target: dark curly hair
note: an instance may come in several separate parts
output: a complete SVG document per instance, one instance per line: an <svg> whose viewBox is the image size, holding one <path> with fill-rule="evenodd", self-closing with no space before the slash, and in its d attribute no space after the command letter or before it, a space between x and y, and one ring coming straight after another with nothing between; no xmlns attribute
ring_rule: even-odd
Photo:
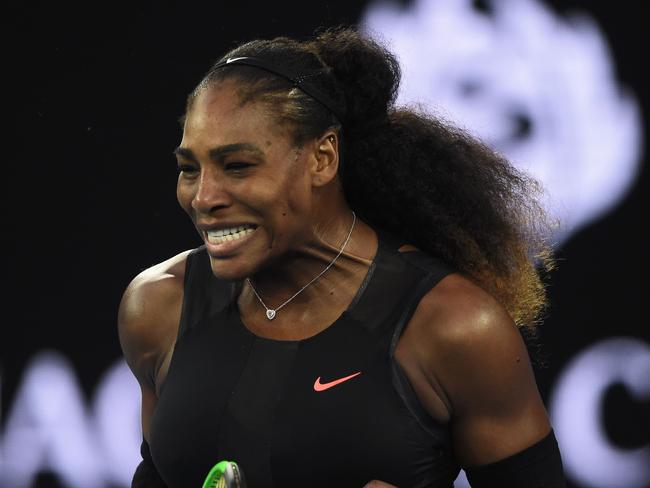
<svg viewBox="0 0 650 488"><path fill-rule="evenodd" d="M394 105L400 80L400 66L395 56L377 42L352 28L341 27L323 31L311 40L301 41L284 37L248 42L228 52L209 71L188 98L187 111L200 89L226 79L237 79L242 105L252 101L265 102L270 114L290 129L297 146L334 128L340 136L342 161L339 176L347 202L369 224L391 232L428 253L441 258L495 296L506 308L515 322L533 332L546 302L543 275L553 264L549 246L545 242L548 226L545 214L538 202L540 188L537 182L515 168L502 156L469 134L421 111ZM347 110L344 120L340 120L320 103L285 79L255 67L236 65L214 69L224 59L244 56L257 57L291 70L317 73L310 79L333 101Z"/></svg>

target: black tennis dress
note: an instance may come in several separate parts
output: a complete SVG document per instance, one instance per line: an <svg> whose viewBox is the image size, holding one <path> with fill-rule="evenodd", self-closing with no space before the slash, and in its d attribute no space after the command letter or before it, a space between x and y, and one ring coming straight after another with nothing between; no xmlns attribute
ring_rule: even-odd
<svg viewBox="0 0 650 488"><path fill-rule="evenodd" d="M452 270L443 263L420 252L398 253L399 242L390 234L379 232L379 249L351 306L330 326L316 335L300 341L273 340L256 336L245 327L238 312L234 284L213 277L205 248L195 249L187 258L184 300L179 333L167 377L152 419L150 441L152 459L169 488L199 488L210 468L220 460L236 461L244 472L249 488L361 488L373 478L404 488L451 487L459 469L451 453L449 435L446 427L436 422L424 411L393 354L398 340L422 296Z"/></svg>

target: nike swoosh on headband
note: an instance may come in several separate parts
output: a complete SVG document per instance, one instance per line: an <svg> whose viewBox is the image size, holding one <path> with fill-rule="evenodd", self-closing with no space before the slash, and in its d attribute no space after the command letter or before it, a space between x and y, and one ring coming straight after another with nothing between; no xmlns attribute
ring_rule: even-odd
<svg viewBox="0 0 650 488"><path fill-rule="evenodd" d="M240 57L232 57L218 63L211 68L211 72L225 66L242 65L256 67L264 70L286 79L297 87L320 103L337 117L341 123L344 121L346 111L345 104L337 103L320 88L319 85L310 81L311 77L321 73L322 70L313 70L305 72L301 72L281 66L276 63L255 57L244 56Z"/></svg>
<svg viewBox="0 0 650 488"><path fill-rule="evenodd" d="M348 376L340 378L331 382L323 383L320 382L321 378L320 376L317 378L313 386L314 390L318 392L326 390L355 377L361 374L361 372L357 372Z"/></svg>

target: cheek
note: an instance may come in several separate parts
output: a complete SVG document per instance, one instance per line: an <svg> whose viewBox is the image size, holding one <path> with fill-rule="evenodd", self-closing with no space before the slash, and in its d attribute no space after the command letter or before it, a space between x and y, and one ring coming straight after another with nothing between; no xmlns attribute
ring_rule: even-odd
<svg viewBox="0 0 650 488"><path fill-rule="evenodd" d="M256 195L260 198L254 203L249 200L259 211L273 235L275 240L283 241L287 239L293 240L300 233L308 220L310 208L309 204L310 198L301 181L287 179L283 181L275 181L273 185L268 185L262 193Z"/></svg>
<svg viewBox="0 0 650 488"><path fill-rule="evenodd" d="M312 195L310 186L301 175L299 175L288 184L283 194L289 212L296 214L305 214L309 213Z"/></svg>
<svg viewBox="0 0 650 488"><path fill-rule="evenodd" d="M193 198L193 194L192 189L188 185L181 182L179 176L179 181L177 182L176 193L177 200L180 205L184 211L191 215L191 203Z"/></svg>
<svg viewBox="0 0 650 488"><path fill-rule="evenodd" d="M312 190L310 176L306 170L304 161L298 161L289 165L288 170L280 185L282 188L282 197L292 211L300 213L308 206L311 199L311 194Z"/></svg>
<svg viewBox="0 0 650 488"><path fill-rule="evenodd" d="M293 198L294 187L292 183L284 178L279 178L275 176L266 178L258 177L253 180L242 182L232 189L232 194L235 199L242 203L255 209L261 213L272 214L276 214L279 208L285 208Z"/></svg>

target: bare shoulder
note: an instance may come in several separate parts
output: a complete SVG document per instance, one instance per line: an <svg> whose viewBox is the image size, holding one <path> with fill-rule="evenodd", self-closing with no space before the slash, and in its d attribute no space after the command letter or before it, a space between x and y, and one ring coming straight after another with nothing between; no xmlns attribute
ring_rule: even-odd
<svg viewBox="0 0 650 488"><path fill-rule="evenodd" d="M486 399L485 394L498 395L505 392L514 385L521 384L521 375L526 376L526 384L532 376L527 350L520 333L507 311L494 297L467 278L457 272L446 277L423 297L418 306L409 327L417 337L416 343L421 344L418 356L425 371L435 376L456 414L460 414L462 409L471 407L474 400Z"/></svg>
<svg viewBox="0 0 650 488"><path fill-rule="evenodd" d="M155 372L174 343L179 323L183 297L183 287L186 259L190 251L186 251L146 269L133 278L123 294L118 311L118 331L120 342L125 359L140 382L152 382Z"/></svg>
<svg viewBox="0 0 650 488"><path fill-rule="evenodd" d="M492 341L494 336L509 335L517 332L516 327L507 311L494 297L467 278L457 272L446 277L424 295L419 304L414 315L414 319L433 342L457 349L463 349L475 347L475 341L479 339L482 344L485 340Z"/></svg>

